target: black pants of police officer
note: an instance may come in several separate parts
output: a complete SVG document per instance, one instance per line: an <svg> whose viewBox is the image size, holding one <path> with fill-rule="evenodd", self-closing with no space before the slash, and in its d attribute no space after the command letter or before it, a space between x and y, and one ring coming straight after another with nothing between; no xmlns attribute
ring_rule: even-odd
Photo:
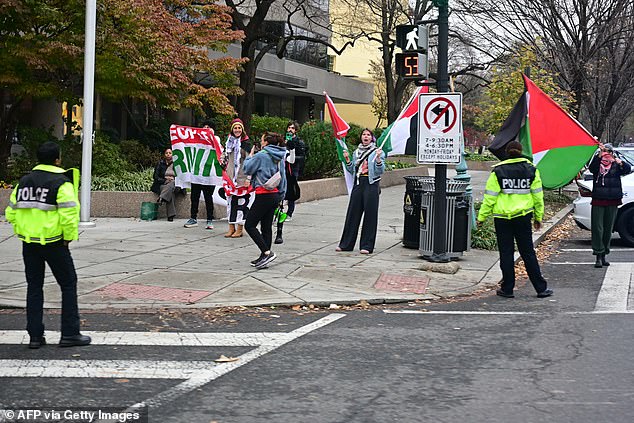
<svg viewBox="0 0 634 423"><path fill-rule="evenodd" d="M518 250L524 262L530 280L537 293L541 293L547 289L547 282L542 276L532 240L532 229L531 225L532 217L532 213L511 219L494 218L494 221L500 259L500 266L503 278L501 288L504 293L511 294L515 286L514 255L514 240L517 244Z"/></svg>
<svg viewBox="0 0 634 423"><path fill-rule="evenodd" d="M72 258L68 246L64 245L63 240L45 245L33 243L23 243L23 257L27 282L27 331L31 337L40 337L44 334L43 313L43 304L44 300L43 289L45 270L45 263L48 264L61 290L62 303L61 331L63 336L72 336L80 334L80 321L77 300L77 277Z"/></svg>

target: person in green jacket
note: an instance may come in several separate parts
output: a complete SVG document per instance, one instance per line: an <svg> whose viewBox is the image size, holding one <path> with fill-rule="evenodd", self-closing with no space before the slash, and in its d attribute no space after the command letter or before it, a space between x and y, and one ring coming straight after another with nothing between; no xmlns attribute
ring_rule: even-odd
<svg viewBox="0 0 634 423"><path fill-rule="evenodd" d="M22 177L10 196L9 204L5 211L6 218L11 223L18 238L23 241L23 255L27 284L27 330L30 336L29 348L36 349L46 344L43 320L43 287L46 262L48 264L61 289L62 297L61 338L59 343L62 347L88 345L92 338L80 334L80 320L77 301L77 278L73 261L68 247L70 242L78 239L79 209L79 202L76 188L60 166L61 158L59 145L53 142L46 142L39 147L37 153L38 165L28 174Z"/></svg>
<svg viewBox="0 0 634 423"><path fill-rule="evenodd" d="M500 289L496 292L498 296L509 298L514 297L513 291L515 284L514 259L514 241L516 241L519 252L524 262L530 280L540 299L553 295L553 290L547 288L547 282L542 275L534 248L532 237L531 221L534 216L534 228L540 230L544 212L543 190L540 174L530 161L522 156L522 145L516 141L511 141L506 148L508 159L496 164L486 184L483 201L478 216L478 226L490 216L493 215L503 278Z"/></svg>

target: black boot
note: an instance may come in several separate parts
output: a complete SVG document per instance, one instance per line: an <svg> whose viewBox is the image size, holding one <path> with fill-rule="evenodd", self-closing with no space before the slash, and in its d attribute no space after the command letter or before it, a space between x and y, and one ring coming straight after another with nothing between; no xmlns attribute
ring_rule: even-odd
<svg viewBox="0 0 634 423"><path fill-rule="evenodd" d="M611 264L606 260L606 254L602 254L600 255L601 259L602 265L607 267L608 266Z"/></svg>
<svg viewBox="0 0 634 423"><path fill-rule="evenodd" d="M602 268L602 264L601 255L597 253L596 260L594 267L597 268Z"/></svg>
<svg viewBox="0 0 634 423"><path fill-rule="evenodd" d="M283 242L282 234L283 224L278 224L277 227L277 232L276 237L274 241L274 244L282 244Z"/></svg>

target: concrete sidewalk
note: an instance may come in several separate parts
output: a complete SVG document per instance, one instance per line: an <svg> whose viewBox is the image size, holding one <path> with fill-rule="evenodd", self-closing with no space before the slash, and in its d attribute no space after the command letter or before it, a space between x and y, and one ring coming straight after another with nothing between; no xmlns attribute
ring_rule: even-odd
<svg viewBox="0 0 634 423"><path fill-rule="evenodd" d="M376 250L373 255L361 255L358 250L351 252L335 252L341 233L348 200L346 196L298 204L293 221L284 225L284 244L272 246L279 258L267 269L257 270L248 263L260 254L248 235L238 239L223 238L227 228L226 221L216 221L214 230L205 230L203 226L187 229L183 227L185 220L148 222L135 219L96 218L96 228L81 230L80 240L70 245L79 279L78 292L81 309L196 308L235 306L311 304L319 305L394 302L427 299L431 300L470 294L478 290L494 287L501 277L497 251L471 250L456 262L460 268L454 275L420 270L428 262L420 258L417 250L402 247L404 185L382 189ZM25 307L26 289L20 242L12 233L12 227L2 218L0 225L0 306ZM48 270L45 286L45 308L60 308L60 291ZM489 172L473 172L474 178L475 196L481 198L481 181ZM545 225L536 238L545 233L564 216L564 211Z"/></svg>

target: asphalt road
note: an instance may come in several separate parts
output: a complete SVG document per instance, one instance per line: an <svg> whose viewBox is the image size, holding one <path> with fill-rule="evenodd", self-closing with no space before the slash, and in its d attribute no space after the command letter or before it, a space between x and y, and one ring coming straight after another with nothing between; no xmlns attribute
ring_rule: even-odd
<svg viewBox="0 0 634 423"><path fill-rule="evenodd" d="M137 410L134 405L148 404L151 422L453 422L562 422L579 423L634 421L634 342L630 290L633 250L614 242L610 268L594 269L588 233L575 229L543 264L543 270L556 296L537 300L530 284L520 280L514 300L496 297L493 293L443 304L403 304L367 309L318 310L260 309L144 314L84 314L86 331L118 331L118 342L104 337L102 345L65 349L51 345L36 351L0 340L0 408L58 408ZM24 315L17 310L0 313L0 330L5 340L24 327ZM29 372L48 372L50 377L24 377ZM222 355L239 359L225 363L213 362ZM52 327L59 315L49 316Z"/></svg>

